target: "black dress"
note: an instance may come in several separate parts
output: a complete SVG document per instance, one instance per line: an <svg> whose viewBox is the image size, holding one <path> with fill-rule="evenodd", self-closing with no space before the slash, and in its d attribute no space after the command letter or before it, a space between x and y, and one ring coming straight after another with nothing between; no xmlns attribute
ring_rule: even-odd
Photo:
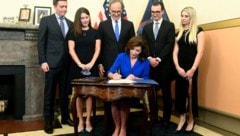
<svg viewBox="0 0 240 136"><path fill-rule="evenodd" d="M97 39L101 39L100 38L98 31L92 28L88 29L90 30L84 30L83 32L83 36L79 37L77 37L72 33L74 32L70 32L69 36L69 40L71 40L75 41L75 50L77 55L81 62L81 63L86 64L90 62L95 52L95 44ZM72 60L70 64L69 75L69 79L70 81L73 79L78 78L89 77L81 73L82 69L78 67L76 63ZM99 77L97 64L96 61L93 67L92 67L90 71L91 73L92 74L88 76L95 77Z"/></svg>
<svg viewBox="0 0 240 136"><path fill-rule="evenodd" d="M190 43L189 44L188 39L189 33L185 39L185 33L187 32L183 32L183 34L181 38L179 39L178 43L179 49L178 56L179 66L185 70L186 71L187 71L192 68L197 52L197 44L195 43ZM187 111L186 105L186 101L188 97L188 92L189 84L188 80L187 80L183 78L179 75L177 75L176 79L176 83L175 102L175 107L176 111L180 114L186 113ZM193 117L195 118L199 116L198 113L198 102L197 87L198 69L196 69L192 78L192 107ZM199 27L198 30L197 34L202 31L203 31L203 29Z"/></svg>

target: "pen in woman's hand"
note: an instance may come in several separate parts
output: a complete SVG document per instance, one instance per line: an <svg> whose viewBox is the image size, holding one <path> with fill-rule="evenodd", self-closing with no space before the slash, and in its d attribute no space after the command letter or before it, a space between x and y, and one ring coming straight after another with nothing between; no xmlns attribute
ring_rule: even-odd
<svg viewBox="0 0 240 136"><path fill-rule="evenodd" d="M122 76L118 73L117 72L113 74L113 79L121 79Z"/></svg>

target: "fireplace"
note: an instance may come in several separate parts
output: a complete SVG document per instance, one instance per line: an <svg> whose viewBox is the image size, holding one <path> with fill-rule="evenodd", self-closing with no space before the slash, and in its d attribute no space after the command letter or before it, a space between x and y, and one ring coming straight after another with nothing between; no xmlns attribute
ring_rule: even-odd
<svg viewBox="0 0 240 136"><path fill-rule="evenodd" d="M4 81L7 79L11 81L4 85L12 91L11 95L15 102L10 102L7 106L12 108L11 103L13 103L14 108L10 109L6 109L14 112L13 117L21 119L26 121L29 120L33 120L42 119L43 115L44 78L44 74L41 70L40 66L38 62L37 40L37 36L38 26L29 24L10 24L0 23L0 67L1 67L0 71L0 75ZM11 86L15 86L12 90Z"/></svg>
<svg viewBox="0 0 240 136"><path fill-rule="evenodd" d="M23 65L1 65L0 68L0 101L4 101L7 105L5 110L4 113L1 113L5 116L3 117L4 119L11 118L18 119L22 119L25 112L25 66Z"/></svg>

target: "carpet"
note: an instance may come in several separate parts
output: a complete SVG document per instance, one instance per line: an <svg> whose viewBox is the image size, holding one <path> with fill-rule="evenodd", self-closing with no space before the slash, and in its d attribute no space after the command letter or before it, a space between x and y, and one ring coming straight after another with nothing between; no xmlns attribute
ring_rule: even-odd
<svg viewBox="0 0 240 136"><path fill-rule="evenodd" d="M161 129L161 125L162 124L158 123L153 124L152 133L153 136L202 136L202 135L195 132L188 133L184 132L178 133L177 134L173 132L176 129L177 125L177 124L171 122L170 127L168 130L163 130ZM131 112L129 116L128 126L127 131L127 136L141 136L142 112ZM93 136L102 136L103 134L104 119L103 116L96 116L95 121L93 133ZM109 130L109 131L108 135L111 136L112 133L114 129L114 125L109 125L112 126ZM55 136L74 136L74 134L72 132L71 134L57 135ZM146 130L147 132L146 136L148 136L149 132L149 131L148 127ZM87 132L80 136L88 136Z"/></svg>

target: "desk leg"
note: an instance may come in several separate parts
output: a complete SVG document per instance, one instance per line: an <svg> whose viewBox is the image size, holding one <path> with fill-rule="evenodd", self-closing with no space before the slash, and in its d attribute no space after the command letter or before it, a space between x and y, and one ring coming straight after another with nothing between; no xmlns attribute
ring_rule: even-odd
<svg viewBox="0 0 240 136"><path fill-rule="evenodd" d="M149 110L148 101L148 97L146 97L147 93L147 92L146 90L143 100L142 98L143 102L143 120L142 125L141 136L146 136L147 135L146 132L148 117ZM151 130L150 128L149 130Z"/></svg>
<svg viewBox="0 0 240 136"><path fill-rule="evenodd" d="M73 91L72 91L74 94L73 95L71 104L72 114L74 126L74 132L75 136L79 135L78 134L77 126L78 126L77 112L76 107L76 102L77 94L75 92L75 88L73 86Z"/></svg>
<svg viewBox="0 0 240 136"><path fill-rule="evenodd" d="M154 120L158 115L154 115L156 114L156 110L155 108L157 103L156 102L156 95L155 91L154 86L152 87L147 91L148 95L149 104L150 110L150 115L147 116L150 116L149 131L149 136L152 136L152 127Z"/></svg>

